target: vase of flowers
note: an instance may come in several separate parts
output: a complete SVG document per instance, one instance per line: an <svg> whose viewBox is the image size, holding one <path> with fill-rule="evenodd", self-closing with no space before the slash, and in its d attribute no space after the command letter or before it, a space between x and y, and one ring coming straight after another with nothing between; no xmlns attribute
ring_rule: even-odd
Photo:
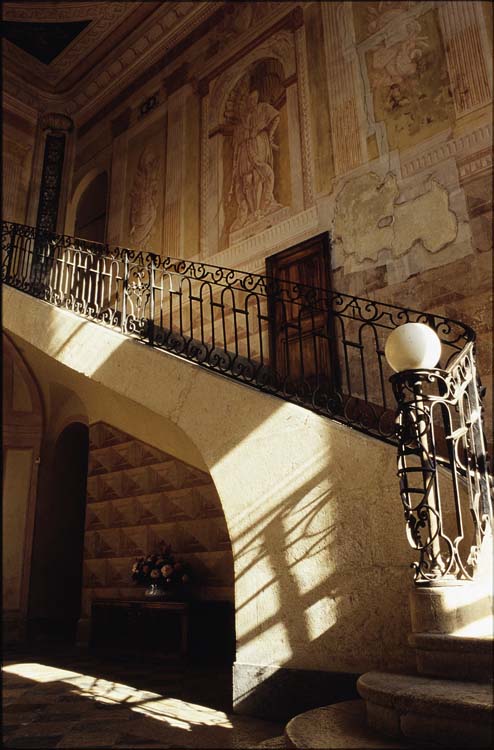
<svg viewBox="0 0 494 750"><path fill-rule="evenodd" d="M136 559L132 567L132 578L137 585L146 586L145 597L152 599L182 599L188 597L191 577L189 567L184 561L176 561L172 553L171 546L162 541L159 545L159 552L150 554Z"/></svg>

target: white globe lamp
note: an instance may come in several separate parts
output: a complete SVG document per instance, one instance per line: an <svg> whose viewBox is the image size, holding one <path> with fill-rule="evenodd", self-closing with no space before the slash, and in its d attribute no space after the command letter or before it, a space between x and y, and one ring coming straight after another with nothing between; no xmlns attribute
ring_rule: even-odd
<svg viewBox="0 0 494 750"><path fill-rule="evenodd" d="M435 331L424 323L405 323L392 331L385 344L385 356L388 363L395 372L420 369L431 369L436 366L441 356L441 342Z"/></svg>

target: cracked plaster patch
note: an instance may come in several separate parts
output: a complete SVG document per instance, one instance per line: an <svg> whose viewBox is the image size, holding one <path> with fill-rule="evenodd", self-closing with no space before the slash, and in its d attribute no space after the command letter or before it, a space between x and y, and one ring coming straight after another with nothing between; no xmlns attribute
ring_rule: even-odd
<svg viewBox="0 0 494 750"><path fill-rule="evenodd" d="M429 253L435 253L456 239L458 232L458 223L455 213L449 209L449 192L435 180L430 180L428 190L415 198L399 203L398 199L400 191L395 174L389 172L383 180L376 173L370 172L347 182L337 196L334 225L334 238L343 252L344 257L353 256L357 264L369 260L377 260L382 250L389 250L397 258L408 253L419 241Z"/></svg>

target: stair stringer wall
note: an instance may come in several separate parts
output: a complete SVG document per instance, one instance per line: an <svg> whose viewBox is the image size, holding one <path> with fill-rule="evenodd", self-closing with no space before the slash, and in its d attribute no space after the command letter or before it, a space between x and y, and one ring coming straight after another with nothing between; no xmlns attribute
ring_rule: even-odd
<svg viewBox="0 0 494 750"><path fill-rule="evenodd" d="M359 673L376 668L403 669L413 666L413 654L407 644L409 621L408 593L411 585L410 563L413 558L406 543L396 475L395 451L392 447L282 400L263 394L166 353L162 353L7 287L4 291L4 327L18 338L72 372L89 387L102 387L139 412L157 415L162 430L180 430L196 448L216 487L226 519L234 560L236 625L236 668L265 670L283 668L332 672ZM112 424L122 430L124 421L116 406Z"/></svg>

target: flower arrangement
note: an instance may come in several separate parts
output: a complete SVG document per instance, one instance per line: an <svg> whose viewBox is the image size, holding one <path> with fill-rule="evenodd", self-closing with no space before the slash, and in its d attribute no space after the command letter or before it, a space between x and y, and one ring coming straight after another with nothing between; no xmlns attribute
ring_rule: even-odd
<svg viewBox="0 0 494 750"><path fill-rule="evenodd" d="M172 554L171 547L162 540L159 545L159 552L150 554L145 557L136 558L132 568L132 578L137 585L144 585L148 587L145 595L158 596L173 592L179 592L183 594L187 589L191 579L189 566L184 561L176 561Z"/></svg>

